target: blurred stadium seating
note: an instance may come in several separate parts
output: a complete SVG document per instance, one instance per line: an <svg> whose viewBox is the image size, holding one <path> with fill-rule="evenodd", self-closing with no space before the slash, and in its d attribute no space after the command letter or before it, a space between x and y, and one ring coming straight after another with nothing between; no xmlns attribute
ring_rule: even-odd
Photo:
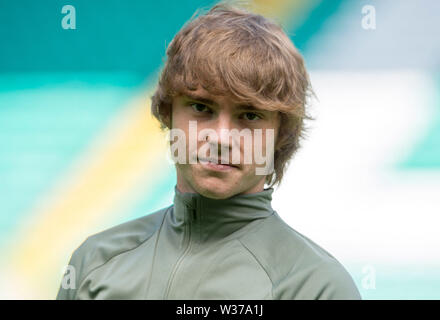
<svg viewBox="0 0 440 320"><path fill-rule="evenodd" d="M216 1L95 1L77 0L67 3L61 0L35 1L0 1L0 251L0 299L53 299L60 283L63 269L73 251L87 236L117 224L150 213L171 203L176 179L173 166L165 159L165 137L149 113L150 98L169 42L197 8L209 9ZM438 230L440 207L440 81L439 0L389 0L260 0L250 3L256 11L279 21L305 57L318 100L314 100L310 110L317 120L309 123L309 136L292 162L281 186L274 194L274 207L291 226L328 250L347 267L365 299L440 299L440 238ZM62 6L72 4L76 10L76 29L62 29ZM364 5L374 6L376 15L376 28L367 30L362 27Z"/></svg>

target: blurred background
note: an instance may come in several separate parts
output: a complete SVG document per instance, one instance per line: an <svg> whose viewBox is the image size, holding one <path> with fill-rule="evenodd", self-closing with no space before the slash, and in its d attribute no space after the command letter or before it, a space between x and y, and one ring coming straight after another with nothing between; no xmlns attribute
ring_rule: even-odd
<svg viewBox="0 0 440 320"><path fill-rule="evenodd" d="M83 0L62 1L0 0L0 299L54 299L71 254L88 236L120 223L148 214L171 204L176 180L174 168L166 159L165 137L150 114L150 98L165 57L165 49L177 32L199 7L207 11L217 1L205 1ZM430 0L259 0L250 2L253 10L278 21L304 56L317 97L309 111L317 120L308 123L309 135L290 165L282 185L274 192L273 206L287 223L333 254L350 272L364 299L440 299L440 40L440 1Z"/></svg>

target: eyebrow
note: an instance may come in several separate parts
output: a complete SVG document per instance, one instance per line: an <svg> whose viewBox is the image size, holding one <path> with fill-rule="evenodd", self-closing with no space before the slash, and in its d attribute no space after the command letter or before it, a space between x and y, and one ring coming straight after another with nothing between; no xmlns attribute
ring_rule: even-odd
<svg viewBox="0 0 440 320"><path fill-rule="evenodd" d="M199 101L205 104L215 105L217 106L218 104L210 99L207 98L203 96L188 92L186 92L182 94L183 97L187 99ZM266 111L263 109L261 109L251 105L241 104L236 106L236 109L241 110L263 111Z"/></svg>

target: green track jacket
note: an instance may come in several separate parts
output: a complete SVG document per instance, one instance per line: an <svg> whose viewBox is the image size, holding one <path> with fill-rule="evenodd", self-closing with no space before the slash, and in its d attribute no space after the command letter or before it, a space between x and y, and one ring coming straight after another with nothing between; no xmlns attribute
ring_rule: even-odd
<svg viewBox="0 0 440 320"><path fill-rule="evenodd" d="M56 299L360 299L360 295L350 275L336 259L316 244L287 225L271 207L273 187L257 193L236 196L226 199L210 199L196 193L182 193L175 187L174 204L148 215L122 224L89 237L73 253L69 264L74 271L69 273L71 282L63 280Z"/></svg>

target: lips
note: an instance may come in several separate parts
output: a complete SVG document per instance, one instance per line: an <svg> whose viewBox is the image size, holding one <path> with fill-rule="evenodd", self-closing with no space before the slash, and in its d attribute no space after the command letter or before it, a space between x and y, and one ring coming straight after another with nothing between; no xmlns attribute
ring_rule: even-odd
<svg viewBox="0 0 440 320"><path fill-rule="evenodd" d="M220 160L220 161L217 159L207 159L199 158L199 161L203 163L209 163L217 165L225 166L226 167L230 167L239 168L239 166L234 164L231 164L229 160ZM223 162L225 163L222 163Z"/></svg>

